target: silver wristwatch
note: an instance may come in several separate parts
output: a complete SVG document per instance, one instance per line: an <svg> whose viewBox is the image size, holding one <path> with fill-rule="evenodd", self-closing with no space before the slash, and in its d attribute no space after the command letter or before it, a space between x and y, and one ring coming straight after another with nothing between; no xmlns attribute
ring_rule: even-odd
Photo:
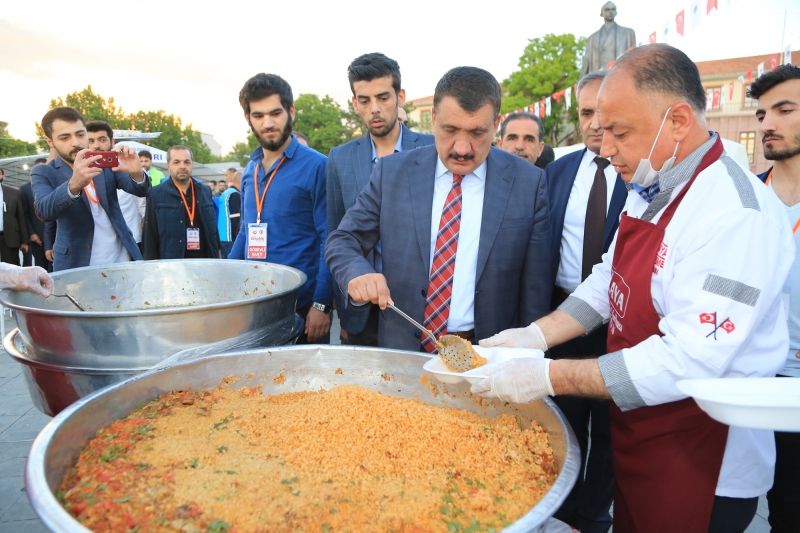
<svg viewBox="0 0 800 533"><path fill-rule="evenodd" d="M326 314L330 313L332 309L332 305L327 305L316 302L312 302L312 307Z"/></svg>

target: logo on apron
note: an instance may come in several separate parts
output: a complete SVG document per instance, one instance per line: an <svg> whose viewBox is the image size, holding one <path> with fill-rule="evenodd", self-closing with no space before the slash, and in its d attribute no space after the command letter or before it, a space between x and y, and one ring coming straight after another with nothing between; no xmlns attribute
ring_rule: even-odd
<svg viewBox="0 0 800 533"><path fill-rule="evenodd" d="M617 330L621 332L623 329L620 319L624 318L626 313L628 302L630 298L630 288L623 278L614 270L612 270L612 276L609 288L610 316L610 331L613 335Z"/></svg>

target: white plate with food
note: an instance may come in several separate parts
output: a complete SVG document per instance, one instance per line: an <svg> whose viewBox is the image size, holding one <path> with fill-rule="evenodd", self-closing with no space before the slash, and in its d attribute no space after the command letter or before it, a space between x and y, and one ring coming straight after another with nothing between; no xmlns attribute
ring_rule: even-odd
<svg viewBox="0 0 800 533"><path fill-rule="evenodd" d="M781 431L800 432L800 378L729 378L684 380L677 383L678 390L695 399L700 408L712 418L727 425L748 428Z"/></svg>
<svg viewBox="0 0 800 533"><path fill-rule="evenodd" d="M512 359L521 358L544 358L544 351L525 348L491 347L484 347L475 344L473 348L477 354L486 359L488 363L464 372L456 372L449 369L439 356L433 356L422 368L434 375L438 381L448 384L458 383L466 380L472 384L486 377L485 370Z"/></svg>

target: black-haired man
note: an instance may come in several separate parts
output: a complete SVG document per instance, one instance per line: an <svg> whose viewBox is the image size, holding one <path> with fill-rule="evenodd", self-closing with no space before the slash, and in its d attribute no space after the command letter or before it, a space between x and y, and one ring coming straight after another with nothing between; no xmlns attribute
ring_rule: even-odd
<svg viewBox="0 0 800 533"><path fill-rule="evenodd" d="M499 121L502 92L498 81L487 71L473 67L458 67L446 73L436 85L432 120L436 144L378 159L369 181L336 230L330 233L326 256L337 283L349 296L344 305L378 304L382 310L391 301L438 336L449 333L473 340L546 314L550 307L550 232L544 172L519 158L491 146ZM401 349L435 351L435 346L397 313L381 313L379 320L379 346ZM369 256L380 239L382 246L382 269L379 273Z"/></svg>
<svg viewBox="0 0 800 533"><path fill-rule="evenodd" d="M150 151L146 150L140 150L138 154L142 168L146 172L150 175L151 183L153 187L161 183L161 182L165 177L163 173L158 169L152 166L152 155Z"/></svg>
<svg viewBox="0 0 800 533"><path fill-rule="evenodd" d="M146 198L132 195L122 190L117 191L120 208L126 223L132 234L135 241L141 250L142 236L142 226L144 219L146 203ZM87 123L88 149L94 151L111 151L115 143L111 126L106 121L96 120Z"/></svg>
<svg viewBox="0 0 800 533"><path fill-rule="evenodd" d="M544 125L540 117L529 113L528 112L510 114L503 122L500 129L500 137L497 144L499 148L518 156L534 164L545 146L543 139L545 132Z"/></svg>
<svg viewBox="0 0 800 533"><path fill-rule="evenodd" d="M348 77L353 95L352 100L354 108L360 115L366 130L365 135L344 145L331 150L327 167L328 231L336 230L346 211L354 205L357 197L368 181L371 173L379 158L418 147L433 144L433 136L420 134L409 130L398 121L399 111L405 100L405 93L401 86L401 77L398 63L380 53L370 53L356 58L348 68ZM341 339L345 344L377 346L379 308L375 305L357 308L346 305L347 287L336 286L334 290L341 327ZM377 271L381 270L380 244L378 244L370 259Z"/></svg>
<svg viewBox="0 0 800 533"><path fill-rule="evenodd" d="M242 88L239 99L244 115L260 146L251 155L241 180L242 214L239 232L228 258L268 261L297 268L306 274L307 280L298 293L297 311L305 320L305 330L297 342L306 343L329 343L330 313L332 306L331 274L324 260L324 250L327 237L325 169L327 157L300 144L292 134L294 111L292 88L280 76L261 73L249 79Z"/></svg>
<svg viewBox="0 0 800 533"><path fill-rule="evenodd" d="M49 110L41 121L47 142L59 155L48 164L34 167L31 176L36 208L45 220L58 220L54 249L54 271L86 266L140 260L141 254L122 215L116 191L122 189L137 196L148 196L151 187L149 177L143 170L139 158L131 147L119 145L115 147L120 165L111 170L91 166L100 156L86 158L88 140L85 120L79 112L69 107L62 107Z"/></svg>
<svg viewBox="0 0 800 533"><path fill-rule="evenodd" d="M760 123L765 158L774 162L771 169L759 176L780 199L786 211L789 223L794 229L795 250L794 261L783 288L783 299L789 327L789 347L784 368L778 372L779 376L800 378L800 258L797 254L800 249L797 230L800 223L800 66L783 65L770 72L764 74L751 84L748 96L758 101L756 115ZM800 433L775 432L775 438L777 455L773 488L767 494L769 506L769 521L773 533L786 533L797 530L800 520Z"/></svg>
<svg viewBox="0 0 800 533"><path fill-rule="evenodd" d="M0 203L2 203L3 213L0 222L0 261L20 266L19 253L21 249L24 254L28 252L29 234L24 214L23 205L18 190L3 184L5 177L4 171L0 168Z"/></svg>
<svg viewBox="0 0 800 533"><path fill-rule="evenodd" d="M793 260L786 252L794 247L791 228L778 201L756 178L725 154L719 134L708 131L705 120L706 95L696 65L681 51L662 43L635 48L619 58L601 85L597 101L598 124L603 130L601 152L625 181L633 183L614 242L592 272L555 312L524 328L506 331L480 344L548 349L608 324L607 355L579 360L519 359L501 365L497 372L473 385L472 392L522 404L555 394L609 399L615 481L614 532L649 531L669 532L702 531L744 532L755 514L758 498L772 486L774 437L771 432L724 425L713 420L677 387L685 379L774 376L787 360L788 336L781 307L781 288Z"/></svg>
<svg viewBox="0 0 800 533"><path fill-rule="evenodd" d="M155 187L147 201L143 240L143 256L145 260L168 259L219 259L220 244L213 201L210 192L201 182L192 176L193 164L193 154L187 146L177 145L167 150L167 167L170 175L170 179Z"/></svg>

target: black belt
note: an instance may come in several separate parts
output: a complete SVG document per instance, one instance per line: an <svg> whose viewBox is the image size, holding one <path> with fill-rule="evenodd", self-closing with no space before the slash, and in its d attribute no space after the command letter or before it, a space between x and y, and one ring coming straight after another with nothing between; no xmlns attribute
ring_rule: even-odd
<svg viewBox="0 0 800 533"><path fill-rule="evenodd" d="M474 340L474 329L472 329L468 331L458 332L447 332L447 335L453 335L461 338L466 340L470 340L470 341Z"/></svg>

